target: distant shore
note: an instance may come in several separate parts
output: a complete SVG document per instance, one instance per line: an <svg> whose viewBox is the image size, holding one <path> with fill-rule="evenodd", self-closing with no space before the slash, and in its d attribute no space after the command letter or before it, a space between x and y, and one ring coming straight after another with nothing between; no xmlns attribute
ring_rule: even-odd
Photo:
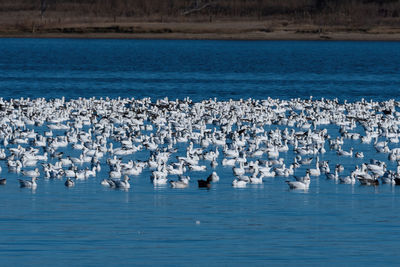
<svg viewBox="0 0 400 267"><path fill-rule="evenodd" d="M55 25L33 25L22 29L9 27L0 27L0 37L4 37L48 38L104 38L127 39L184 39L191 40L195 39L204 40L338 40L371 41L400 41L400 28L388 27L359 28L338 26L323 27L315 25L284 25L274 26L267 22L253 22L255 21L241 22L236 21L234 22L214 22L210 23L204 22L199 23L193 22L168 23L154 22L120 23L73 24Z"/></svg>

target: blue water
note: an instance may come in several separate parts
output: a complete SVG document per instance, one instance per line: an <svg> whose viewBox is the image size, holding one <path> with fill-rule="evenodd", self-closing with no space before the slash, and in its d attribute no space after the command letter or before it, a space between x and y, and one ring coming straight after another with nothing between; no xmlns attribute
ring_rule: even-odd
<svg viewBox="0 0 400 267"><path fill-rule="evenodd" d="M168 96L172 98L182 98L189 96L196 101L208 97L216 97L220 100L226 99L279 97L288 99L308 96L351 99L372 98L378 100L400 96L400 42L291 42L203 41L124 40L8 39L0 39L0 87L4 97L28 96L33 97L58 97L62 95L71 98L79 96L126 96L158 98Z"/></svg>
<svg viewBox="0 0 400 267"><path fill-rule="evenodd" d="M97 178L78 182L74 188L65 188L61 181L41 179L35 191L18 188L17 175L8 173L5 164L1 161L2 177L8 177L8 184L0 187L0 254L2 266L21 265L81 266L138 265L290 265L398 265L400 261L397 251L400 226L400 188L387 185L371 187L336 184L321 177L313 180L308 191L289 191L284 178L267 179L264 184L235 190L231 185L233 178L231 169L220 166L216 169L222 180L210 190L199 190L194 182L210 173L188 173L193 178L188 189L176 190L169 187L154 188L150 181L150 170L131 180L132 187L128 192L100 187L100 179L106 177L108 169L105 164ZM282 42L121 40L17 39L0 39L0 95L6 99L18 97L72 98L83 97L127 97L159 99L167 96L171 99L189 97L196 101L215 97L219 100L247 98L307 98L311 96L353 101L363 98L377 100L400 99L400 42ZM384 160L387 155L379 155L357 141L351 141L350 145L367 154L366 160L372 157ZM347 158L342 163L350 167L362 163L361 159ZM282 154L285 159L293 159L293 153ZM329 151L325 158L333 157L335 151Z"/></svg>

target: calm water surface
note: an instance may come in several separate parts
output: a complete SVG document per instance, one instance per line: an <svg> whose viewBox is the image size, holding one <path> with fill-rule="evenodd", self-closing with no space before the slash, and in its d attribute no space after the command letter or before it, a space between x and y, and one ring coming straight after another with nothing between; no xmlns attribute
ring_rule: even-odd
<svg viewBox="0 0 400 267"><path fill-rule="evenodd" d="M12 39L0 39L0 87L4 97L26 96L35 97L58 97L62 95L72 98L83 96L108 96L112 97L125 96L161 98L167 96L174 98L183 98L189 96L195 100L199 100L209 97L215 97L219 99L260 98L272 97L276 98L317 97L337 97L350 100L363 98L384 99L388 97L400 97L400 71L400 42L298 42L194 41L118 40Z"/></svg>
<svg viewBox="0 0 400 267"><path fill-rule="evenodd" d="M132 188L128 191L110 190L99 185L100 179L106 177L108 169L105 164L97 178L77 182L75 188L66 189L61 181L40 180L36 191L20 189L16 181L17 175L8 173L4 162L0 162L3 169L2 176L8 178L8 185L0 187L0 253L2 266L21 265L63 265L83 266L148 264L171 265L241 265L249 263L256 265L319 265L323 262L332 265L398 265L400 261L397 251L400 228L400 187L387 186L369 187L336 184L322 176L312 180L310 188L307 192L289 191L284 178L269 179L262 185L239 189L232 189L232 169L220 166L216 169L222 180L210 190L199 190L194 182L210 173L189 173L192 179L189 189L175 190L168 187L154 188L150 182L148 170L131 180ZM400 99L400 42L277 42L196 41L118 40L0 39L0 91L3 98L20 97L119 97L183 98L188 96L197 101L213 97L220 100L246 98L297 98L322 97L353 101L363 98L381 100L392 98ZM386 155L378 155L367 146L353 140L348 146L355 146L369 158L386 159ZM342 162L347 167L359 164L364 160L352 158ZM322 159L334 159L335 153L330 151ZM289 161L293 159L293 152L281 155Z"/></svg>

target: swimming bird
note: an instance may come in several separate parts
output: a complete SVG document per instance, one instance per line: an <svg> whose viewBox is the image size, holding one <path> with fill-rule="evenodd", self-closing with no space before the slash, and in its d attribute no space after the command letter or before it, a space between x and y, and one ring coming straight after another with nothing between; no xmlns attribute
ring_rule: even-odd
<svg viewBox="0 0 400 267"><path fill-rule="evenodd" d="M115 187L117 188L124 189L128 189L130 188L130 184L129 182L130 178L126 175L124 175L123 180L119 180L113 179L114 184L115 182Z"/></svg>
<svg viewBox="0 0 400 267"><path fill-rule="evenodd" d="M263 179L262 173L261 175L257 177L258 173L254 172L256 173L253 173L253 175L249 177L250 183L253 184L262 184L263 182L262 177Z"/></svg>
<svg viewBox="0 0 400 267"><path fill-rule="evenodd" d="M340 183L347 184L355 184L356 180L355 176L356 176L353 172L349 175L351 176L339 177L339 179Z"/></svg>
<svg viewBox="0 0 400 267"><path fill-rule="evenodd" d="M38 168L33 169L35 170L28 170L22 171L22 173L24 176L35 177L41 176L40 175L40 173Z"/></svg>
<svg viewBox="0 0 400 267"><path fill-rule="evenodd" d="M321 172L319 166L319 159L317 156L316 167L315 169L308 169L310 176L320 176L321 174Z"/></svg>
<svg viewBox="0 0 400 267"><path fill-rule="evenodd" d="M67 179L64 184L66 187L71 187L75 186L75 183L72 179L68 178Z"/></svg>
<svg viewBox="0 0 400 267"><path fill-rule="evenodd" d="M310 184L311 179L310 178L310 171L308 170L307 169L306 174L304 177L299 177L295 176L293 177L297 180L295 181L285 181L289 186L290 189L308 189Z"/></svg>
<svg viewBox="0 0 400 267"><path fill-rule="evenodd" d="M235 188L242 188L246 187L248 182L239 178L237 178L232 182L232 186Z"/></svg>
<svg viewBox="0 0 400 267"><path fill-rule="evenodd" d="M189 186L190 177L188 176L180 176L178 181L170 181L171 187L174 188L181 188L179 189L185 188Z"/></svg>
<svg viewBox="0 0 400 267"><path fill-rule="evenodd" d="M0 181L0 185L6 185L7 181L7 179L5 178L1 178Z"/></svg>
<svg viewBox="0 0 400 267"><path fill-rule="evenodd" d="M287 177L294 174L294 165L292 164L288 167L290 168L286 168L285 164L283 164L282 167L276 167L274 170L274 171L276 174L276 176L282 176Z"/></svg>
<svg viewBox="0 0 400 267"><path fill-rule="evenodd" d="M169 180L165 177L154 177L152 180L153 185L155 186L162 185L166 185L168 181Z"/></svg>
<svg viewBox="0 0 400 267"><path fill-rule="evenodd" d="M211 188L212 176L213 175L209 175L207 179L205 180L197 180L198 184L198 187L201 188Z"/></svg>
<svg viewBox="0 0 400 267"><path fill-rule="evenodd" d="M286 182L289 186L290 189L300 189L305 190L309 188L310 182L310 178L308 174L306 176L299 180L295 181L286 181Z"/></svg>
<svg viewBox="0 0 400 267"><path fill-rule="evenodd" d="M345 151L340 148L339 149L337 152L337 155L342 156L352 157L353 155L353 148L349 148L351 149L349 151Z"/></svg>
<svg viewBox="0 0 400 267"><path fill-rule="evenodd" d="M233 167L232 169L235 176L240 176L244 174L245 172L244 166L243 162L240 162L239 165L239 167Z"/></svg>
<svg viewBox="0 0 400 267"><path fill-rule="evenodd" d="M364 153L362 152L356 152L355 157L358 158L364 158Z"/></svg>
<svg viewBox="0 0 400 267"><path fill-rule="evenodd" d="M330 171L329 162L327 161L323 161L319 163L321 173L325 173L324 174L330 173Z"/></svg>
<svg viewBox="0 0 400 267"><path fill-rule="evenodd" d="M209 177L211 180L211 182L218 182L220 179L218 175L214 170L210 175Z"/></svg>
<svg viewBox="0 0 400 267"><path fill-rule="evenodd" d="M385 184L390 184L394 185L396 184L395 180L396 176L396 173L392 171L389 170L388 172L387 170L381 178L382 183Z"/></svg>
<svg viewBox="0 0 400 267"><path fill-rule="evenodd" d="M193 171L204 171L208 168L204 165L194 165L190 164L189 167L190 170Z"/></svg>
<svg viewBox="0 0 400 267"><path fill-rule="evenodd" d="M337 169L338 173L340 173L344 171L344 166L341 164L336 164L335 169L336 171Z"/></svg>
<svg viewBox="0 0 400 267"><path fill-rule="evenodd" d="M335 172L333 173L326 173L326 175L327 179L336 180L338 180L339 179L338 170L339 169L335 168Z"/></svg>
<svg viewBox="0 0 400 267"><path fill-rule="evenodd" d="M36 177L32 177L31 181L27 180L18 179L20 184L20 187L23 188L29 188L36 189L37 187L36 179L37 180L39 179Z"/></svg>
<svg viewBox="0 0 400 267"><path fill-rule="evenodd" d="M379 185L379 181L377 176L371 176L371 175L367 173L362 175L357 175L356 177L359 181L361 185L371 185L375 186Z"/></svg>
<svg viewBox="0 0 400 267"><path fill-rule="evenodd" d="M104 179L101 181L101 185L106 186L104 187L108 187L115 188L116 187L115 182L111 179Z"/></svg>
<svg viewBox="0 0 400 267"><path fill-rule="evenodd" d="M313 157L311 157L303 159L302 158L299 154L297 157L298 164L299 162L302 165L307 165L311 164L312 160L313 162Z"/></svg>

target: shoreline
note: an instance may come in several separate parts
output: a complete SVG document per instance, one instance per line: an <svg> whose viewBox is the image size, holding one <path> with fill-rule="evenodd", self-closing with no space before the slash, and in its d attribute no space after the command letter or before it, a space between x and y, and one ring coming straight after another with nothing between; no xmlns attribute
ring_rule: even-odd
<svg viewBox="0 0 400 267"><path fill-rule="evenodd" d="M273 24L270 22L224 22L202 23L161 23L140 22L136 23L107 23L85 24L43 25L32 26L32 29L16 29L18 28L0 26L0 38L66 38L99 39L159 39L182 40L262 40L315 41L319 40L324 41L328 40L345 41L400 41L400 28L388 27L355 28L339 26L333 27L320 27L316 25L300 25L296 24L284 26Z"/></svg>

